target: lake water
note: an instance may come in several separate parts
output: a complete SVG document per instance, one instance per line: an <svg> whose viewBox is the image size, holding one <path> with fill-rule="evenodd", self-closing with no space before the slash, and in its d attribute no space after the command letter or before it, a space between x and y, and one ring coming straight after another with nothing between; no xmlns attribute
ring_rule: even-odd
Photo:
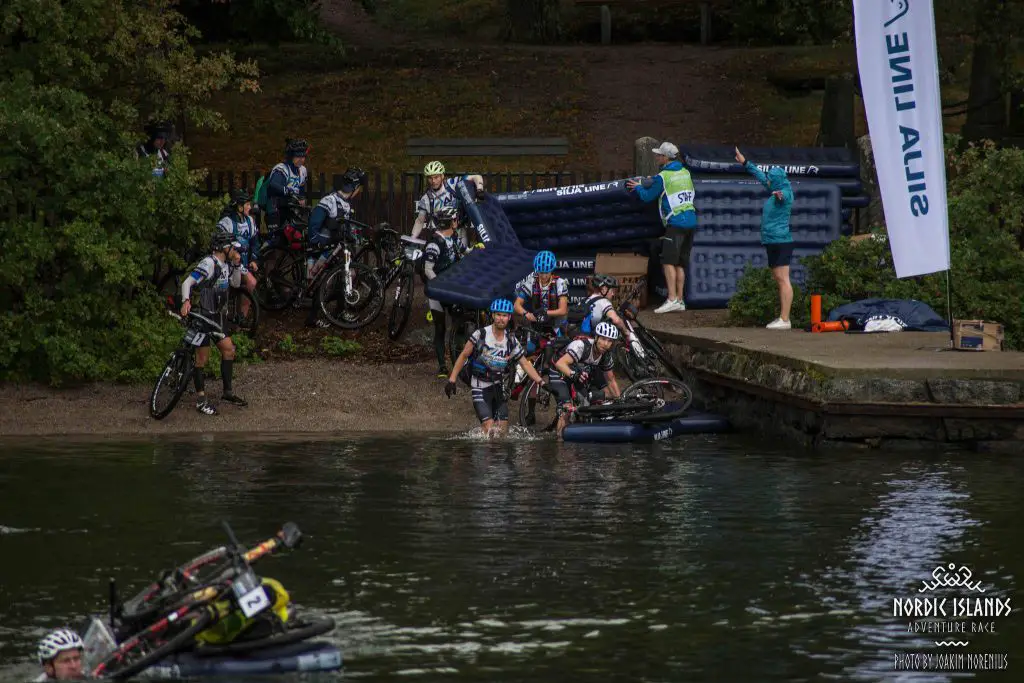
<svg viewBox="0 0 1024 683"><path fill-rule="evenodd" d="M248 440L221 435L204 439L119 442L26 441L0 442L0 682L22 681L38 672L31 660L35 642L46 629L105 609L108 577L115 576L126 593L161 571L224 541L220 520L228 519L245 545L270 537L285 521L295 521L307 536L301 548L255 565L259 571L282 581L298 604L338 620L331 638L345 653L345 670L314 679L477 681L948 681L954 674L895 671L897 654L947 655L993 653L996 659L963 659L966 667L1007 665L1009 669L961 674L981 680L1020 680L1024 617L1016 613L1016 589L1024 568L1022 505L1015 460L972 454L804 451L731 436L692 436L652 446L557 445L547 441L488 443L456 438ZM947 635L909 632L913 618L893 616L895 598L949 597L1011 598L1011 615L958 619L970 628L981 622L996 633L967 633L968 647L934 645ZM968 567L979 586L922 590L934 569L950 564Z"/></svg>

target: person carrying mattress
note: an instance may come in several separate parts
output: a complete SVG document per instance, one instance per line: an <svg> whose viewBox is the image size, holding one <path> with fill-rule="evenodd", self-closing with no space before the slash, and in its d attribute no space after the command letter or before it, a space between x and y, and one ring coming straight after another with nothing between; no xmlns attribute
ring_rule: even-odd
<svg viewBox="0 0 1024 683"><path fill-rule="evenodd" d="M513 311L513 303L506 299L496 299L491 303L492 324L476 330L470 337L459 356L455 361L444 390L449 399L457 392L456 380L463 374L463 379L470 384L473 405L485 435L489 437L504 436L508 428L508 398L505 394L504 381L517 365L540 386L546 383L526 356L524 346L507 330Z"/></svg>
<svg viewBox="0 0 1024 683"><path fill-rule="evenodd" d="M767 325L767 329L786 330L791 329L790 313L793 297L793 292L790 280L790 266L793 250L793 241L790 228L790 220L794 196L791 184L784 169L778 166L771 166L766 175L744 156L737 147L735 151L735 159L772 193L765 201L762 209L761 234L761 241L766 250L768 265L778 286L780 303L780 316Z"/></svg>
<svg viewBox="0 0 1024 683"><path fill-rule="evenodd" d="M462 207L462 201L458 191L459 182L471 181L476 185L477 198L482 198L484 193L484 182L482 176L478 174L464 175L460 177L446 178L444 165L439 161L432 161L425 165L424 174L428 185L427 190L415 205L416 217L411 236L418 239L424 228L437 229L436 220L439 210L443 207L451 207L459 211ZM460 230L460 236L465 243L470 244L469 239L464 230Z"/></svg>
<svg viewBox="0 0 1024 683"><path fill-rule="evenodd" d="M679 151L675 145L666 141L652 151L661 170L657 175L639 180L631 179L626 182L627 189L634 191L643 202L650 202L660 197L659 212L666 232L661 239L661 260L668 292L666 301L653 312L662 313L686 310L683 296L686 272L689 268L690 255L697 226L697 215L694 204L695 193L694 184L689 172L678 159Z"/></svg>
<svg viewBox="0 0 1024 683"><path fill-rule="evenodd" d="M517 284L514 302L515 313L527 321L534 323L543 330L550 330L561 336L567 323L568 307L568 281L552 273L557 263L555 255L550 251L540 251L533 260L534 272L528 275Z"/></svg>
<svg viewBox="0 0 1024 683"><path fill-rule="evenodd" d="M443 206L438 208L435 216L436 230L427 242L423 258L423 274L426 281L432 280L463 258L469 250L457 232L458 220L456 209L452 206ZM434 346L438 363L438 378L444 378L448 376L445 359L445 342L447 310L445 305L436 300L428 298L429 316L434 326Z"/></svg>

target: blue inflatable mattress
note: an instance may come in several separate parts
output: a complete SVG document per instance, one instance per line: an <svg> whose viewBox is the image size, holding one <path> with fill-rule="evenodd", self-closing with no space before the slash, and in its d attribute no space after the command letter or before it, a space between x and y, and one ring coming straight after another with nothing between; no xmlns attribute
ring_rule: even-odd
<svg viewBox="0 0 1024 683"><path fill-rule="evenodd" d="M725 307L735 292L738 282L747 267L767 267L767 256L763 245L731 246L695 245L691 253L691 268L685 282L685 299L688 307L699 308L714 308ZM820 254L823 248L799 248L794 248L790 272L791 282L803 286L806 276L806 269L800 262L800 258Z"/></svg>
<svg viewBox="0 0 1024 683"><path fill-rule="evenodd" d="M434 279L428 282L425 289L428 297L449 305L456 304L469 309L487 309L494 299L503 297L511 299L514 295L516 284L533 270L533 259L536 252L513 246L501 246L495 245L480 249L475 249L464 258Z"/></svg>
<svg viewBox="0 0 1024 683"><path fill-rule="evenodd" d="M187 653L172 655L141 673L139 678L156 679L177 679L213 676L239 676L259 674L277 674L295 672L330 671L337 670L343 666L342 652L330 643L319 641L307 641L256 651L245 655L215 656L202 657Z"/></svg>
<svg viewBox="0 0 1024 683"><path fill-rule="evenodd" d="M720 433L729 430L730 426L727 418L711 413L689 411L686 415L669 422L640 424L626 422L608 421L589 423L576 423L568 425L563 432L563 440L567 442L611 443L638 443L664 440L686 434Z"/></svg>
<svg viewBox="0 0 1024 683"><path fill-rule="evenodd" d="M711 183L698 186L695 201L698 217L698 229L694 239L694 245L759 244L762 208L768 195L762 186L756 184L734 183ZM826 245L839 237L842 223L839 188L832 184L798 185L794 183L794 202L792 207L790 226L794 242L803 245Z"/></svg>

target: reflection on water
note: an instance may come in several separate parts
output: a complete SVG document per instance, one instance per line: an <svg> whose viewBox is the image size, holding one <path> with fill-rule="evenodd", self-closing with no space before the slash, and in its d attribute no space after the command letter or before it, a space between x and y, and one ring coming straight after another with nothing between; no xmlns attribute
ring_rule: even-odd
<svg viewBox="0 0 1024 683"><path fill-rule="evenodd" d="M301 606L334 616L340 626L331 637L345 650L346 677L381 681L400 674L420 680L513 681L885 680L948 681L954 676L893 671L894 652L926 649L932 641L892 616L892 599L911 595L937 564L966 563L998 593L1012 594L1022 560L1018 530L1021 504L1004 460L855 452L812 455L731 438L697 437L651 446L558 445L543 439L492 443L469 434L451 438L243 441L223 436L195 440L76 445L67 443L7 444L0 472L0 682L20 680L35 672L29 660L35 640L50 626L103 610L107 578L114 575L126 592L164 568L223 541L219 520L227 518L245 543L265 538L284 520L296 521L307 535L303 548L257 565L259 570L282 581ZM1015 615L1001 620L996 634L976 637L978 651L1015 653L1021 635Z"/></svg>

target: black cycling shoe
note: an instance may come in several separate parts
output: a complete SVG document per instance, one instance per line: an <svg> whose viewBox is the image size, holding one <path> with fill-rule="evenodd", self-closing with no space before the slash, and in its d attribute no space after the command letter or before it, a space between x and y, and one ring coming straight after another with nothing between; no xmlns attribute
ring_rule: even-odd
<svg viewBox="0 0 1024 683"><path fill-rule="evenodd" d="M248 405L247 401L239 396L232 394L223 394L221 401L232 404L240 407L244 407Z"/></svg>
<svg viewBox="0 0 1024 683"><path fill-rule="evenodd" d="M197 411L203 414L208 415L216 415L217 411L214 405L205 399L201 399L197 401L196 406Z"/></svg>

